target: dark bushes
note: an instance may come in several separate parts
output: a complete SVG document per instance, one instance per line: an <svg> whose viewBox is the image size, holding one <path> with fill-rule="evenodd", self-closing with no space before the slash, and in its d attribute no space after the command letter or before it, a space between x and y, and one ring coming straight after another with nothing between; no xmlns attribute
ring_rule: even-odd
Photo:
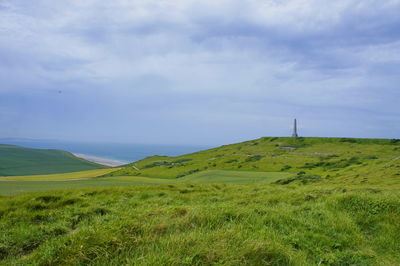
<svg viewBox="0 0 400 266"><path fill-rule="evenodd" d="M366 156L362 158L366 159L378 159L378 157L376 156Z"/></svg>
<svg viewBox="0 0 400 266"><path fill-rule="evenodd" d="M343 159L336 161L331 161L325 162L327 161L321 161L313 163L304 163L306 164L300 168L303 168L310 169L318 167L322 167L330 169L343 168L347 167L354 164L358 164L356 165L362 164L357 157L353 157L348 159Z"/></svg>
<svg viewBox="0 0 400 266"><path fill-rule="evenodd" d="M194 159L181 159L173 161L173 163L181 163L191 161Z"/></svg>
<svg viewBox="0 0 400 266"><path fill-rule="evenodd" d="M36 200L44 202L44 203L55 202L61 199L61 197L57 196L39 196L41 197L37 197Z"/></svg>
<svg viewBox="0 0 400 266"><path fill-rule="evenodd" d="M251 156L246 159L245 162L253 162L261 160L264 156L260 155L253 155L255 156Z"/></svg>
<svg viewBox="0 0 400 266"><path fill-rule="evenodd" d="M341 142L355 143L359 142L355 139L349 138L342 138L338 141Z"/></svg>
<svg viewBox="0 0 400 266"><path fill-rule="evenodd" d="M319 182L323 180L320 176L316 175L308 175L304 172L300 172L296 175L298 176L282 179L280 179L274 182L276 184L284 185L289 184L294 182L296 183L300 183L305 184Z"/></svg>
<svg viewBox="0 0 400 266"><path fill-rule="evenodd" d="M176 178L180 178L185 176L201 171L198 169L193 169L188 171L177 175Z"/></svg>
<svg viewBox="0 0 400 266"><path fill-rule="evenodd" d="M390 142L390 144L400 144L400 139L391 139Z"/></svg>
<svg viewBox="0 0 400 266"><path fill-rule="evenodd" d="M156 161L158 162L154 162L150 164L146 165L143 167L141 168L144 169L158 167L158 166L171 165L171 162L163 161Z"/></svg>

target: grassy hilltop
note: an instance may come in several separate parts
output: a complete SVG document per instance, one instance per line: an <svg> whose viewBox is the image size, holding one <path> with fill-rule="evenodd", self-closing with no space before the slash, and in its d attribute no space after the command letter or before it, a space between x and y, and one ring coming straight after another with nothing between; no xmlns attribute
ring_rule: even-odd
<svg viewBox="0 0 400 266"><path fill-rule="evenodd" d="M153 156L135 163L137 170L131 164L112 172L106 171L97 173L95 178L81 181L57 182L54 188L71 187L75 189L40 192L0 198L0 265L223 265L400 265L400 142L396 140L318 138L262 138L177 157ZM43 182L26 182L31 186ZM79 173L85 177L89 173ZM48 180L53 177L41 177Z"/></svg>
<svg viewBox="0 0 400 266"><path fill-rule="evenodd" d="M78 171L106 168L104 166L81 159L76 157L71 153L59 150L45 149L38 149L28 148L11 145L0 145L0 176L36 175L43 174L49 174L64 173Z"/></svg>
<svg viewBox="0 0 400 266"><path fill-rule="evenodd" d="M295 175L292 179L282 180L282 182L312 182L326 180L342 182L346 180L353 183L374 182L380 182L384 172L385 178L400 176L400 140L375 139L325 138L296 138L274 137L264 137L254 140L220 147L208 150L176 157L153 156L134 163L138 170L130 165L108 175L117 176L125 175L170 178L180 178L202 173L212 170L224 170L266 172L284 172Z"/></svg>

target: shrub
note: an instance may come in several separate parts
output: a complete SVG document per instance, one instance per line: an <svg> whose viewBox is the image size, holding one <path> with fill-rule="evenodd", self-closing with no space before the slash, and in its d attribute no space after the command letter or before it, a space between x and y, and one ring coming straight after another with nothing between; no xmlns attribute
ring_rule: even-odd
<svg viewBox="0 0 400 266"><path fill-rule="evenodd" d="M306 164L300 168L312 169L318 167L322 167L330 169L333 169L344 168L354 164L362 164L357 157L352 157L348 159L343 159L336 161L328 161L330 162L321 161L313 163L304 163Z"/></svg>
<svg viewBox="0 0 400 266"><path fill-rule="evenodd" d="M284 185L289 184L294 182L297 183L305 184L319 182L323 180L320 176L316 175L306 175L302 174L300 175L296 175L298 176L282 179L280 179L274 182L276 184Z"/></svg>
<svg viewBox="0 0 400 266"><path fill-rule="evenodd" d="M253 162L261 160L264 156L260 155L253 155L255 156L251 156L246 159L245 162Z"/></svg>
<svg viewBox="0 0 400 266"><path fill-rule="evenodd" d="M341 142L355 143L359 142L355 139L349 138L342 138L338 141Z"/></svg>
<svg viewBox="0 0 400 266"><path fill-rule="evenodd" d="M171 163L181 163L191 161L194 159L178 159L180 160L176 160Z"/></svg>
<svg viewBox="0 0 400 266"><path fill-rule="evenodd" d="M193 169L188 171L177 175L176 178L180 178L185 176L201 171L198 169Z"/></svg>
<svg viewBox="0 0 400 266"><path fill-rule="evenodd" d="M318 158L321 160L328 160L332 158L336 158L340 156L333 154L329 154L331 155L327 155L321 156Z"/></svg>
<svg viewBox="0 0 400 266"><path fill-rule="evenodd" d="M154 162L150 164L146 165L143 167L141 168L144 169L157 167L160 166L169 165L173 164L171 162L163 161L157 161L155 162Z"/></svg>

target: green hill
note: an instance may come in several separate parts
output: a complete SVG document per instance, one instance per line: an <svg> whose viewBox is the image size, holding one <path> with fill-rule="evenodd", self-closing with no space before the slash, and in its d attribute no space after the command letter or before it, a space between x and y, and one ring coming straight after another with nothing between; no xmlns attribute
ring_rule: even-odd
<svg viewBox="0 0 400 266"><path fill-rule="evenodd" d="M117 176L126 175L169 178L180 178L204 171L213 170L249 171L264 172L284 172L293 174L295 177L280 182L312 182L326 180L341 182L346 180L352 183L375 182L380 182L382 178L397 178L400 174L400 140L378 139L325 138L295 138L273 137L265 137L255 140L234 144L176 157L153 156L126 166L126 167L108 175ZM136 166L139 170L135 169L132 165Z"/></svg>
<svg viewBox="0 0 400 266"><path fill-rule="evenodd" d="M76 157L71 153L59 150L43 149L35 149L9 145L0 145L0 176L36 175L43 174L51 174L71 172L88 170L106 168L105 166L90 162Z"/></svg>

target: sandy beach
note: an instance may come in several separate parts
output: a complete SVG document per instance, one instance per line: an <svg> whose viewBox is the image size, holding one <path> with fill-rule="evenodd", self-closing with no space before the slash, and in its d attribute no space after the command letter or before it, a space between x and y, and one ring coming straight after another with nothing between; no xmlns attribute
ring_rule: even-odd
<svg viewBox="0 0 400 266"><path fill-rule="evenodd" d="M116 160L105 158L90 155L75 153L73 153L75 156L89 161L104 165L113 167L123 165L128 163L130 162Z"/></svg>

